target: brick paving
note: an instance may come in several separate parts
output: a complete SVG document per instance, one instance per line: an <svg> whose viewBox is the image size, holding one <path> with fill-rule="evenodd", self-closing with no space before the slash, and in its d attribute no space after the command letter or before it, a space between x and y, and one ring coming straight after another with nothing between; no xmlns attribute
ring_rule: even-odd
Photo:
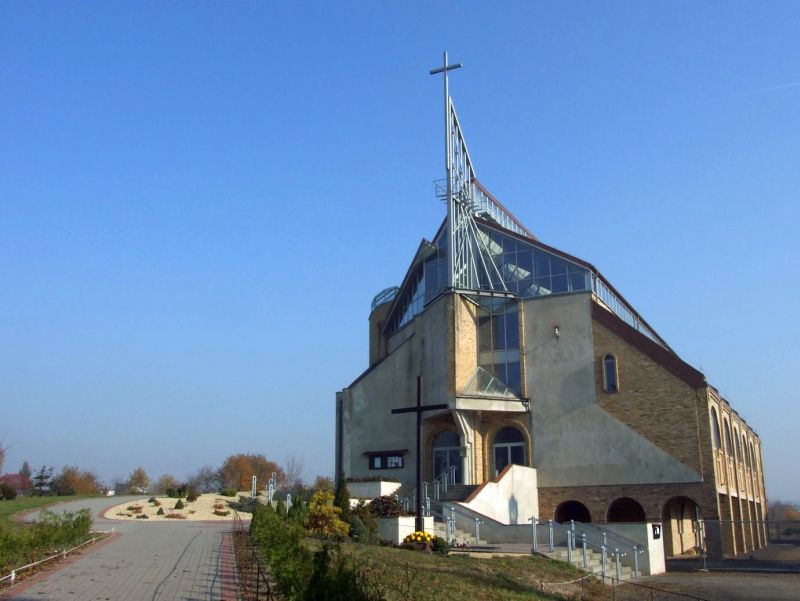
<svg viewBox="0 0 800 601"><path fill-rule="evenodd" d="M77 561L51 567L47 572L19 585L0 596L17 601L41 600L54 601L68 600L83 601L225 601L236 599L231 594L230 545L225 540L231 527L229 523L172 522L168 523L125 522L110 520L100 517L102 510L128 499L108 498L84 500L58 506L58 510L76 510L83 507L89 507L95 517L95 528L101 530L115 529L120 534L107 544L87 549Z"/></svg>

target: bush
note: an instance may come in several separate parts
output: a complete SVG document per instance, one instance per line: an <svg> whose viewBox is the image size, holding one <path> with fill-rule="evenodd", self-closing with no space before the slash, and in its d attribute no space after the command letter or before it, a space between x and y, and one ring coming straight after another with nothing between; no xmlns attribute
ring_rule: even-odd
<svg viewBox="0 0 800 601"><path fill-rule="evenodd" d="M198 494L194 489L189 488L186 495L186 501L188 502L192 502L196 501L199 495Z"/></svg>
<svg viewBox="0 0 800 601"><path fill-rule="evenodd" d="M149 516L145 514L140 514L136 515L135 519L149 519Z"/></svg>
<svg viewBox="0 0 800 601"><path fill-rule="evenodd" d="M255 510L256 506L260 505L257 499L242 495L237 502L228 502L229 506L237 511L251 513Z"/></svg>
<svg viewBox="0 0 800 601"><path fill-rule="evenodd" d="M232 512L218 509L215 509L213 513L218 516L226 516L230 514Z"/></svg>
<svg viewBox="0 0 800 601"><path fill-rule="evenodd" d="M4 482L0 483L0 498L4 500L12 500L16 499L17 493L16 489L9 485Z"/></svg>
<svg viewBox="0 0 800 601"><path fill-rule="evenodd" d="M229 497L234 497L236 496L238 491L236 489L232 488L224 488L218 493L222 496Z"/></svg>
<svg viewBox="0 0 800 601"><path fill-rule="evenodd" d="M183 515L179 513L175 512L170 512L165 515L165 518L170 519L185 519L187 518Z"/></svg>
<svg viewBox="0 0 800 601"><path fill-rule="evenodd" d="M377 517L397 517L403 514L403 510L402 505L396 497L388 496L381 496L372 500L369 505L371 512Z"/></svg>
<svg viewBox="0 0 800 601"><path fill-rule="evenodd" d="M447 555L450 550L450 545L447 540L443 537L437 537L439 536L433 538L432 545L432 552L442 555Z"/></svg>
<svg viewBox="0 0 800 601"><path fill-rule="evenodd" d="M160 507L157 512L157 515L164 515L165 513L163 507Z"/></svg>
<svg viewBox="0 0 800 601"><path fill-rule="evenodd" d="M179 510L184 508L184 503L181 501L183 500L178 499L177 503L175 504L174 509Z"/></svg>
<svg viewBox="0 0 800 601"><path fill-rule="evenodd" d="M351 516L359 518L371 535L376 535L378 531L378 525L377 520L369 505L365 504L361 499L355 507L351 508Z"/></svg>
<svg viewBox="0 0 800 601"><path fill-rule="evenodd" d="M58 514L47 511L42 511L40 520L27 527L22 528L0 521L0 572L5 573L14 567L58 550L79 544L88 539L91 522L90 512L85 509L74 513L66 512Z"/></svg>
<svg viewBox="0 0 800 601"><path fill-rule="evenodd" d="M157 499L154 497L150 497L148 500L149 503L157 503Z"/></svg>

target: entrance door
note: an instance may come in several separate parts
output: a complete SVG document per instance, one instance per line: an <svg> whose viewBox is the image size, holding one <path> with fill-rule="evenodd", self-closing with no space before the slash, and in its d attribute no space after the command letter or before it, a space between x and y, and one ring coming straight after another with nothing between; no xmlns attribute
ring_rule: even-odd
<svg viewBox="0 0 800 601"><path fill-rule="evenodd" d="M496 477L503 468L510 464L525 465L525 447L524 438L521 432L515 428L511 427L504 428L495 436L493 448L494 462L494 476Z"/></svg>
<svg viewBox="0 0 800 601"><path fill-rule="evenodd" d="M460 441L457 433L448 431L439 433L433 443L433 473L434 477L438 477L443 473L450 473L450 468L455 467L455 483L459 484L462 483L462 465Z"/></svg>

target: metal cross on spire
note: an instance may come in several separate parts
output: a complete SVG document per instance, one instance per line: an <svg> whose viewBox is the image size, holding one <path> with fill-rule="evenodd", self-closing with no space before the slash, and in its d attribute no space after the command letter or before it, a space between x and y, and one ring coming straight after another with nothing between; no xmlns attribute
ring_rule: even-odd
<svg viewBox="0 0 800 601"><path fill-rule="evenodd" d="M446 50L443 54L443 66L430 70L431 75L442 73L444 78L445 142L445 185L440 194L447 202L448 260L448 288L453 289L479 289L483 283L493 290L498 283L501 290L507 290L503 278L480 237L474 217L477 208L483 208L484 201L477 199L474 188L475 174L466 144L450 94L448 72L463 67L461 63L448 64L448 55Z"/></svg>

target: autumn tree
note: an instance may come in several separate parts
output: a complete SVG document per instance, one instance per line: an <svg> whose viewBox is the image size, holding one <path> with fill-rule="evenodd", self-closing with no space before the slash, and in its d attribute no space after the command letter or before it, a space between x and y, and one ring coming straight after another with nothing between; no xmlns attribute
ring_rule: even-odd
<svg viewBox="0 0 800 601"><path fill-rule="evenodd" d="M313 495L309 503L309 508L308 529L314 534L328 538L339 538L346 537L349 531L349 524L342 520L340 516L342 510L333 504L333 494L328 491L317 491Z"/></svg>
<svg viewBox="0 0 800 601"><path fill-rule="evenodd" d="M325 491L334 492L334 483L333 479L329 476L317 475L312 488L316 491Z"/></svg>
<svg viewBox="0 0 800 601"><path fill-rule="evenodd" d="M61 472L52 480L51 487L55 494L60 495L92 495L96 494L100 491L101 487L96 474L89 470L81 470L76 466L64 466Z"/></svg>
<svg viewBox="0 0 800 601"><path fill-rule="evenodd" d="M176 490L181 484L172 476L168 474L163 474L157 481L154 486L154 492L162 494L166 493L168 489Z"/></svg>
<svg viewBox="0 0 800 601"><path fill-rule="evenodd" d="M769 513L769 518L771 522L788 521L800 521L800 508L796 505L779 501L774 501L769 503L768 509Z"/></svg>
<svg viewBox="0 0 800 601"><path fill-rule="evenodd" d="M264 488L271 475L275 473L280 486L286 486L286 477L284 471L277 463L267 460L265 456L260 454L238 454L227 457L220 470L220 479L224 488L233 488L239 491L249 490L251 486L251 479L254 474L257 478L259 488Z"/></svg>
<svg viewBox="0 0 800 601"><path fill-rule="evenodd" d="M131 491L138 492L146 491L150 483L150 479L143 467L137 467L130 475L127 482L128 486Z"/></svg>

